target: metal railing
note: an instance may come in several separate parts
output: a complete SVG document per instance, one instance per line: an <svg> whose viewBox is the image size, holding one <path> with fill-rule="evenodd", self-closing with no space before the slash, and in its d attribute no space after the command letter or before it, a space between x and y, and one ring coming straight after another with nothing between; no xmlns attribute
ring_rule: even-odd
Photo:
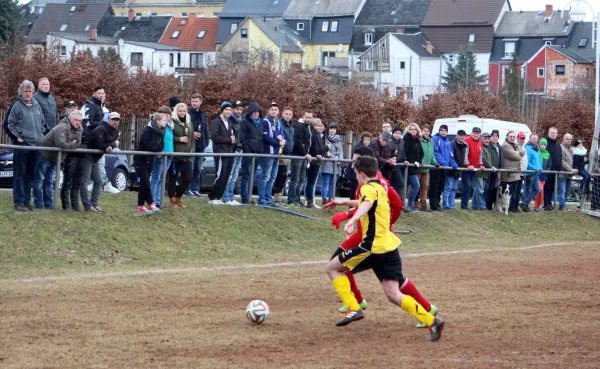
<svg viewBox="0 0 600 369"><path fill-rule="evenodd" d="M264 158L298 160L308 160L303 157L287 155L254 154L240 153L188 153L174 152L170 153L158 152L149 152L125 150L120 150L114 153L125 155L160 156L171 157L233 157L251 158L250 182L249 187L251 192L254 184L254 176L256 165L256 159ZM442 166L426 165L419 165L418 168L466 172L507 173L527 173L548 174L555 175L554 192L554 206L557 202L558 180L559 174L573 176L575 173L560 171L544 171L512 169L489 169L483 170L476 168L472 170L467 168L455 168ZM0 144L0 149L5 149L35 151L58 152L57 163L61 163L63 154L74 153L107 154L101 150L85 149L68 150L52 147L28 146ZM347 159L343 159L313 158L312 160L323 162L333 162L333 180L334 198L337 183L338 173L338 166L345 164L351 164L353 160ZM417 166L412 163L405 165L405 163L397 163L396 167L404 167L403 179L404 183L404 190L401 196L405 201L408 188L408 168ZM54 204L58 204L58 197L60 190L59 176L61 171L57 170L55 175L54 200ZM168 160L164 160L163 164L161 193L161 197L164 197L165 186L166 182L167 164ZM161 208L165 207L166 202L161 200ZM595 173L591 176L600 178L600 174Z"/></svg>

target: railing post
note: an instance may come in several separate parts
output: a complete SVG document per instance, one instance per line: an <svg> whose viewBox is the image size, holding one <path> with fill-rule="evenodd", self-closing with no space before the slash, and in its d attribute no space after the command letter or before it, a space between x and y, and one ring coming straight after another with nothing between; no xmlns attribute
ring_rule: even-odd
<svg viewBox="0 0 600 369"><path fill-rule="evenodd" d="M404 169L404 176L403 180L404 184L403 190L402 197L403 202L406 203L407 194L408 188L408 166L405 166Z"/></svg>
<svg viewBox="0 0 600 369"><path fill-rule="evenodd" d="M336 158L334 161L333 172L333 177L332 188L333 186L332 192L330 195L331 199L335 199L336 188L337 180L337 167L338 163Z"/></svg>
<svg viewBox="0 0 600 369"><path fill-rule="evenodd" d="M555 173L554 192L554 196L553 207L556 208L558 199L557 196L558 190L559 174L557 173Z"/></svg>
<svg viewBox="0 0 600 369"><path fill-rule="evenodd" d="M160 199L161 197L160 207L164 209L166 206L166 202L164 194L166 186L166 177L167 171L168 169L167 164L169 157L168 155L164 155L163 158L163 163L161 177L162 181L161 182Z"/></svg>
<svg viewBox="0 0 600 369"><path fill-rule="evenodd" d="M54 193L53 197L54 197L53 203L54 209L57 209L58 205L58 201L60 189L60 176L62 157L62 152L58 150L58 154L56 163L55 176Z"/></svg>
<svg viewBox="0 0 600 369"><path fill-rule="evenodd" d="M248 198L249 203L252 203L253 195L254 176L255 172L255 163L256 157L253 156L252 159L251 163L250 174L249 193L249 200Z"/></svg>

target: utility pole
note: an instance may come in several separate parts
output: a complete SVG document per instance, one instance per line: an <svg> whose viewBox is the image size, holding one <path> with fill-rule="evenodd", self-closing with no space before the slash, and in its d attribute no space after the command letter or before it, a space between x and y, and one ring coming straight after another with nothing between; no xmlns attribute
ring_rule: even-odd
<svg viewBox="0 0 600 369"><path fill-rule="evenodd" d="M279 44L279 72L278 77L281 77L282 73L282 57L283 59L282 44L283 43L280 39Z"/></svg>
<svg viewBox="0 0 600 369"><path fill-rule="evenodd" d="M465 89L469 90L468 89L469 72L469 60L467 56L466 61L466 74Z"/></svg>
<svg viewBox="0 0 600 369"><path fill-rule="evenodd" d="M412 86L412 61L413 59L412 54L409 58L409 82L408 95L412 95L411 94ZM414 93L413 92L413 96L410 96L410 100L414 97ZM409 96L407 96L407 97L408 98Z"/></svg>
<svg viewBox="0 0 600 369"><path fill-rule="evenodd" d="M379 92L380 89L382 84L382 55L381 42L380 42L377 49L378 51L378 84L377 88Z"/></svg>
<svg viewBox="0 0 600 369"><path fill-rule="evenodd" d="M522 98L521 115L524 116L525 114L526 93L527 83L527 67L525 67L524 72L523 94Z"/></svg>

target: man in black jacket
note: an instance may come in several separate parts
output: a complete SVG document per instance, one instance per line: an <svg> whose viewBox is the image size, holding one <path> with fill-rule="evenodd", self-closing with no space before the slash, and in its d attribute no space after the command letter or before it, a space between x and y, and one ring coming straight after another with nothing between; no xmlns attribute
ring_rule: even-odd
<svg viewBox="0 0 600 369"><path fill-rule="evenodd" d="M294 131L292 155L304 158L291 161L291 178L288 193L288 205L295 207L302 207L301 202L300 195L303 191L306 178L307 165L312 159L310 151L313 140L313 136L317 133L314 128L307 122L313 118L313 113L309 112L305 112L303 118L298 121Z"/></svg>
<svg viewBox="0 0 600 369"><path fill-rule="evenodd" d="M233 110L229 120L235 139L234 148L234 152L238 153L242 153L242 144L240 140L241 123L243 120L244 105L240 100L233 102ZM235 188L235 184L237 180L241 166L242 157L234 157L233 161L231 173L229 177L223 197L223 202L228 205L237 206L241 204L236 201L234 196Z"/></svg>
<svg viewBox="0 0 600 369"><path fill-rule="evenodd" d="M404 144L402 136L403 131L400 125L396 125L393 129L392 134L392 140L390 141L390 145L392 152L392 156L396 158L396 162L402 161L404 157ZM404 191L403 168L399 167L395 167L393 172L393 176L394 180L390 182L395 191L403 197Z"/></svg>
<svg viewBox="0 0 600 369"><path fill-rule="evenodd" d="M547 143L547 150L550 155L549 162L550 160L550 166L549 170L556 171L562 170L562 163L563 159L561 146L557 141L558 131L556 127L551 127L548 131L548 136L546 137ZM548 174L546 182L544 186L544 210L553 210L553 205L552 200L554 192L556 176L553 174Z"/></svg>
<svg viewBox="0 0 600 369"><path fill-rule="evenodd" d="M262 154L263 150L262 112L258 103L250 103L246 111L246 118L240 124L240 141L242 145L242 149L244 153ZM241 170L240 193L243 205L252 203L251 198L252 189L249 188L249 184L251 172L252 158L243 158L241 165ZM256 182L256 171L258 167L258 160L256 158L253 175Z"/></svg>
<svg viewBox="0 0 600 369"><path fill-rule="evenodd" d="M201 107L203 102L203 98L201 94L197 93L191 96L191 104L188 110L188 114L189 114L194 127L195 151L197 153L203 153L208 145L209 141L208 127L206 114ZM203 196L200 192L202 166L205 159L204 157L194 157L193 166L193 174L192 183L184 195L193 197L202 198Z"/></svg>
<svg viewBox="0 0 600 369"><path fill-rule="evenodd" d="M232 112L232 105L228 102L222 102L220 109L221 114L213 119L210 126L210 137L213 143L213 153L234 153L235 138L232 125L229 119ZM232 169L233 161L233 157L214 157L217 174L215 182L209 195L209 204L214 205L224 205L221 199L223 195Z"/></svg>
<svg viewBox="0 0 600 369"><path fill-rule="evenodd" d="M59 117L57 106L54 96L50 92L50 83L48 78L44 77L38 80L38 91L34 94L33 98L37 100L41 107L44 117L44 126L42 127L44 135L48 134L58 123Z"/></svg>

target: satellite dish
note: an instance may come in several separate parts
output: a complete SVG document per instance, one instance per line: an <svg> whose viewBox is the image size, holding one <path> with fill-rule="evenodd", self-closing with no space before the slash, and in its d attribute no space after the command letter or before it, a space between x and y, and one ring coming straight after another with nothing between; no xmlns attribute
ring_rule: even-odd
<svg viewBox="0 0 600 369"><path fill-rule="evenodd" d="M341 51L342 53L344 49L344 45L343 44L339 44L337 48L337 51L341 53Z"/></svg>
<svg viewBox="0 0 600 369"><path fill-rule="evenodd" d="M118 43L119 47L123 47L124 45L124 41L122 38L118 40Z"/></svg>

